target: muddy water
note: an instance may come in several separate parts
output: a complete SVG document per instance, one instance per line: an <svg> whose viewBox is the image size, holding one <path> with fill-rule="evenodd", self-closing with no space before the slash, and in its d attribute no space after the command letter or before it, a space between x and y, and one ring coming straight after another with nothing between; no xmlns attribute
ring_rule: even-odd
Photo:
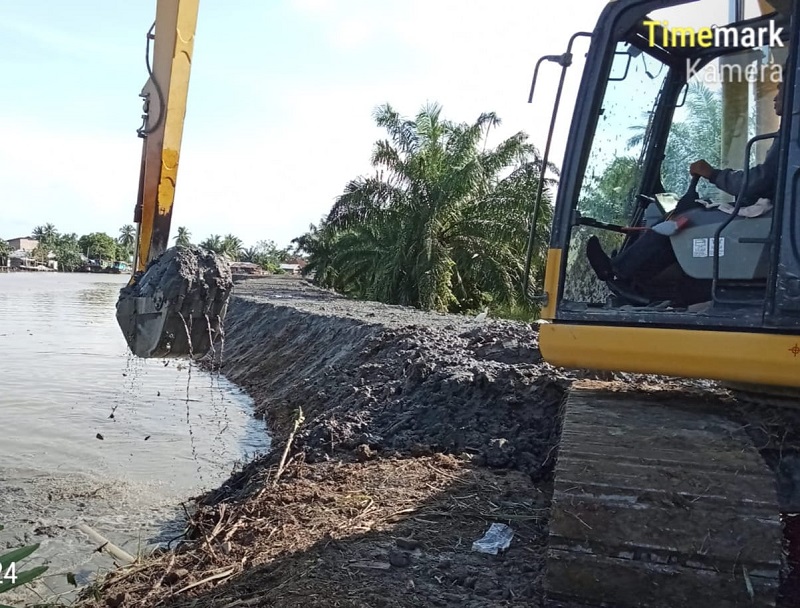
<svg viewBox="0 0 800 608"><path fill-rule="evenodd" d="M36 562L50 565L48 587L56 592L66 591L64 572L73 571L85 583L95 570L110 567L110 560L92 551L96 546L73 527L78 523L87 524L131 553L178 535L184 529L181 502L220 484L240 462L269 447L264 424L251 417L251 400L223 378L178 361L142 360L130 356L114 317L115 303L126 276L110 275L17 273L0 275L0 523L7 528L0 533L0 550L31 542L43 543Z"/></svg>

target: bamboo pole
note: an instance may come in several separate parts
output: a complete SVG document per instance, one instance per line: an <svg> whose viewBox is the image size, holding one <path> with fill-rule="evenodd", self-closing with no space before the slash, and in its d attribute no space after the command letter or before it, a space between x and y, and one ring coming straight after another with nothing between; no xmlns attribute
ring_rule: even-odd
<svg viewBox="0 0 800 608"><path fill-rule="evenodd" d="M99 550L104 550L121 561L126 563L128 565L136 562L136 558L115 545L107 539L85 524L78 524L77 529L83 532L92 540L100 544Z"/></svg>

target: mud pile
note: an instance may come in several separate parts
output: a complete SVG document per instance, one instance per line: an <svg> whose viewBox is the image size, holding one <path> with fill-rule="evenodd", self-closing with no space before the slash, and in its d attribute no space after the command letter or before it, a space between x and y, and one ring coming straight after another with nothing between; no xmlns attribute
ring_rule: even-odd
<svg viewBox="0 0 800 608"><path fill-rule="evenodd" d="M272 280L248 281L237 288L237 297L231 304L229 316L237 322L229 324L221 372L252 394L273 429L284 435L296 410L302 407L306 420L294 442L294 450L301 451L306 462L325 461L341 450L361 459L382 455L428 455L438 452L460 456L480 466L518 469L538 479L545 473L556 440L559 407L570 377L540 360L536 327L528 324L438 315L396 307L352 302L332 297L303 305L303 285L296 294L287 289L269 305L264 297L251 297ZM350 317L339 315L341 307L348 307ZM287 299L299 302L282 305Z"/></svg>
<svg viewBox="0 0 800 608"><path fill-rule="evenodd" d="M194 247L173 247L149 264L145 272L135 278L134 282L121 290L117 306L117 319L131 351L139 357L197 357L205 355L220 337L228 301L233 285L230 267L222 256Z"/></svg>
<svg viewBox="0 0 800 608"><path fill-rule="evenodd" d="M219 488L198 499L190 532L175 551L156 554L147 564L113 573L81 606L171 606L216 607L267 606L296 607L541 606L543 565L551 484L548 479L555 459L563 395L575 376L541 361L535 325L422 312L414 309L349 300L290 276L241 281L229 306L223 353L208 364L248 391L273 432L273 452L249 464ZM515 534L511 546L497 556L473 551L472 546L493 522L509 525ZM301 409L304 417L295 435L291 434Z"/></svg>

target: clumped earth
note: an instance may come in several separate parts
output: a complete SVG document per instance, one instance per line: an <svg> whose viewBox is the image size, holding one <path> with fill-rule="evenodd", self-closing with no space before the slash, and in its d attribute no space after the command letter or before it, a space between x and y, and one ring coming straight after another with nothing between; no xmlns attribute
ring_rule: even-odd
<svg viewBox="0 0 800 608"><path fill-rule="evenodd" d="M213 347L220 333L220 319L224 318L233 283L231 269L223 256L195 247L173 247L151 262L143 273L138 274L132 283L121 289L117 305L117 319L131 351L141 357L176 356L195 355L192 351L204 353ZM146 302L145 312L137 302Z"/></svg>
<svg viewBox="0 0 800 608"><path fill-rule="evenodd" d="M219 292L229 292L233 285L230 267L221 255L195 247L173 247L168 249L148 266L144 273L130 285L121 290L121 297L149 297L161 292L165 299L179 303L194 291L201 291L207 294L212 301Z"/></svg>
<svg viewBox="0 0 800 608"><path fill-rule="evenodd" d="M552 469L559 430L560 410L567 387L577 379L602 379L622 388L635 382L641 391L704 390L708 387L641 377L568 373L541 361L535 325L422 312L413 309L349 300L293 277L271 277L240 282L229 307L223 349L206 362L249 392L273 430L273 452L249 464L216 490L199 498L188 533L175 551L159 551L146 563L118 570L85 593L85 607L168 606L221 607L258 606L393 607L420 606L541 606L543 562ZM515 533L510 547L496 556L472 551L472 545L493 522L508 524Z"/></svg>

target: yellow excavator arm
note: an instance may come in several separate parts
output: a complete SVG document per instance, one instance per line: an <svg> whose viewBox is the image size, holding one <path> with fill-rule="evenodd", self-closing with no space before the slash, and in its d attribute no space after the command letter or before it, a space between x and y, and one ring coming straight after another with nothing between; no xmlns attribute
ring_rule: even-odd
<svg viewBox="0 0 800 608"><path fill-rule="evenodd" d="M137 235L133 274L128 285L121 290L117 306L116 317L131 351L139 357L203 357L222 335L222 326L232 285L230 269L224 257L193 247L169 247L170 229L186 109L199 0L157 0L156 18L147 35L147 69L149 77L141 93L144 103L143 125L137 131L143 142L138 198L134 214Z"/></svg>
<svg viewBox="0 0 800 608"><path fill-rule="evenodd" d="M144 100L143 124L138 133L143 139L142 159L138 198L133 218L138 228L137 243L134 261L134 272L141 272L168 248L171 221L186 108L199 0L157 0L156 19L147 35L147 66L149 78L141 93Z"/></svg>

